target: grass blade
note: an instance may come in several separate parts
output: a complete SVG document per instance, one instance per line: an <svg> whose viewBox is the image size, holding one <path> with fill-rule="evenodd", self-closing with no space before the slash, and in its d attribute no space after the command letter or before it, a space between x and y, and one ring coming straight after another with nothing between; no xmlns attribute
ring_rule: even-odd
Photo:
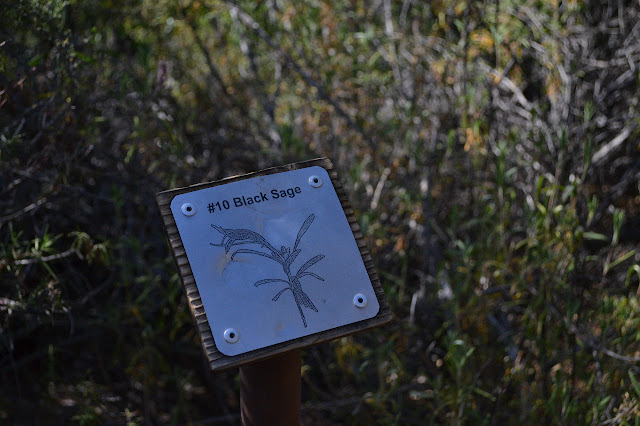
<svg viewBox="0 0 640 426"><path fill-rule="evenodd" d="M640 398L640 384L636 378L631 370L629 370L628 373L632 385L638 397Z"/></svg>
<svg viewBox="0 0 640 426"><path fill-rule="evenodd" d="M634 249L621 256L621 257L608 264L606 262L605 265L604 270L604 274L605 276L608 272L610 270L616 266L632 257L636 253L635 249Z"/></svg>

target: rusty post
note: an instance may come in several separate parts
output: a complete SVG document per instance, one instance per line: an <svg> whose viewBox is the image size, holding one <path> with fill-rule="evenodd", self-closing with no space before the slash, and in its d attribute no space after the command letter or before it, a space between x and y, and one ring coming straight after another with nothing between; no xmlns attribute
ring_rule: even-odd
<svg viewBox="0 0 640 426"><path fill-rule="evenodd" d="M241 390L241 412L242 424L246 426L255 425L300 425L301 387L301 349L295 349L264 360L257 361L246 364L240 367Z"/></svg>

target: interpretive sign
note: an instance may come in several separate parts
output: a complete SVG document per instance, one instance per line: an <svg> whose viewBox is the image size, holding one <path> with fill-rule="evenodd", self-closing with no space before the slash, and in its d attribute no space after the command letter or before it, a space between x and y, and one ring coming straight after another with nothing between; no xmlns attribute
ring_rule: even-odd
<svg viewBox="0 0 640 426"><path fill-rule="evenodd" d="M157 199L170 243L210 365L215 370L241 364L288 350L328 340L381 324L389 320L391 315L378 278L366 249L355 218L329 159L320 159L285 166L205 184L158 193Z"/></svg>

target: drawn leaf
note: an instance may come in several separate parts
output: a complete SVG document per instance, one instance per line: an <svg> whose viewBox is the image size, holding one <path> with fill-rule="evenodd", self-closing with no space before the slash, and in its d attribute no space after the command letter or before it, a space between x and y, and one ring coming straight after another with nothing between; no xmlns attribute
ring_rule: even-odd
<svg viewBox="0 0 640 426"><path fill-rule="evenodd" d="M225 234L224 229L224 228L217 226L213 224L211 224L212 229L213 228L224 235Z"/></svg>
<svg viewBox="0 0 640 426"><path fill-rule="evenodd" d="M314 257L301 266L296 275L298 275L298 276L307 269L324 258L325 256L321 254Z"/></svg>
<svg viewBox="0 0 640 426"><path fill-rule="evenodd" d="M294 250L296 249L301 239L308 229L314 220L316 215L312 214L307 217L307 218L304 222L299 231L294 245Z"/></svg>
<svg viewBox="0 0 640 426"><path fill-rule="evenodd" d="M236 241L231 239L226 243L225 248L226 248L225 253L229 253L228 252L231 247L246 244L255 244L255 242L253 241Z"/></svg>
<svg viewBox="0 0 640 426"><path fill-rule="evenodd" d="M306 262L298 271L295 277L291 278L289 268L302 251L296 248L315 219L315 214L310 214L305 220L298 232L293 250L284 246L278 251L260 234L247 229L226 229L220 226L210 225L223 236L221 244L209 243L213 246L224 247L227 254L232 247L245 244L256 244L269 250L267 253L251 249L238 249L230 256L233 261L237 254L252 254L268 258L281 264L290 280L270 278L260 280L254 283L255 287L271 283L282 282L288 285L274 296L272 300L277 301L285 291L291 290L305 329L307 324L303 310L303 306L317 312L318 310L309 297L301 288L300 278L308 275L319 280L324 281L319 275L305 271L326 256L317 255Z"/></svg>
<svg viewBox="0 0 640 426"><path fill-rule="evenodd" d="M288 284L288 281L281 279L264 279L254 283L255 288L261 285L276 282L283 282Z"/></svg>
<svg viewBox="0 0 640 426"><path fill-rule="evenodd" d="M314 273L308 272L304 272L301 274L297 275L297 278L301 278L308 275L313 277L321 281L324 281L324 279L318 275Z"/></svg>
<svg viewBox="0 0 640 426"><path fill-rule="evenodd" d="M290 287L286 287L276 294L272 300L275 301L277 301L282 294L287 290L291 290L291 288Z"/></svg>
<svg viewBox="0 0 640 426"><path fill-rule="evenodd" d="M210 243L211 245L216 246L222 247L225 246L225 240L227 237L224 228L211 224L211 227L215 229L216 231L220 232L223 236L222 240L220 244Z"/></svg>
<svg viewBox="0 0 640 426"><path fill-rule="evenodd" d="M231 259L232 260L234 260L234 257L238 254L244 253L249 254L253 254L269 258L279 263L281 263L281 261L277 258L271 255L261 252L255 250L247 249L239 249L232 254Z"/></svg>
<svg viewBox="0 0 640 426"><path fill-rule="evenodd" d="M298 297L304 306L313 310L316 312L318 312L317 308L315 306L308 296L304 291L300 289L293 290L295 295L296 293Z"/></svg>
<svg viewBox="0 0 640 426"><path fill-rule="evenodd" d="M250 241L243 241L239 242L234 242L229 246L236 246L246 244L254 244L254 242Z"/></svg>
<svg viewBox="0 0 640 426"><path fill-rule="evenodd" d="M290 266L294 261L301 251L302 250L298 249L293 251L286 261L284 265L286 266Z"/></svg>

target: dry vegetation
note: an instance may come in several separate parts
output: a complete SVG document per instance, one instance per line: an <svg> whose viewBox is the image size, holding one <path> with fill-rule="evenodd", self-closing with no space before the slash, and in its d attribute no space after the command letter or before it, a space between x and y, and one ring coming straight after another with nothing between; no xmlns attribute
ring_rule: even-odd
<svg viewBox="0 0 640 426"><path fill-rule="evenodd" d="M306 424L588 424L637 424L640 407L640 259L639 128L640 4L636 1L527 0L461 1L327 1L7 0L0 9L0 423L29 424L171 423L220 424L239 422L237 371L212 375L206 370L153 200L157 191L320 156L331 157L350 193L396 318L391 326L307 349L303 356L303 419Z"/></svg>

